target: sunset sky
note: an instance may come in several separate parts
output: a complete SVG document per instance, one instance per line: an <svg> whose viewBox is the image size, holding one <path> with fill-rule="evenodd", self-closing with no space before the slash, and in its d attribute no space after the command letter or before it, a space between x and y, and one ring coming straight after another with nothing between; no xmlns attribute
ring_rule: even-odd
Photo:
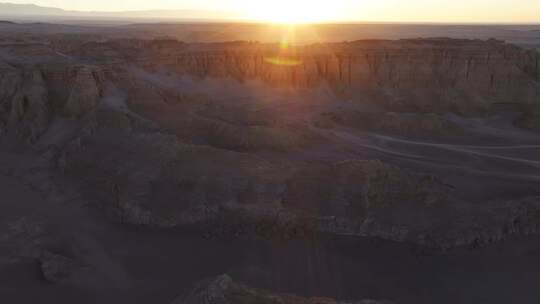
<svg viewBox="0 0 540 304"><path fill-rule="evenodd" d="M114 11L133 10L178 9L194 9L217 10L235 13L247 19L264 21L287 22L351 21L429 22L482 22L495 23L499 22L520 23L540 23L540 0L353 0L332 0L328 1L306 0L151 0L46 0L6 0L13 3L32 3L44 6L52 6L70 10Z"/></svg>

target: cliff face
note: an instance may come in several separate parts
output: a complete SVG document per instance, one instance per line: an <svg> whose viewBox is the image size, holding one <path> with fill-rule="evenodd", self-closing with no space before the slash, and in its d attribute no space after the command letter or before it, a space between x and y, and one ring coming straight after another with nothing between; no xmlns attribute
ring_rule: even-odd
<svg viewBox="0 0 540 304"><path fill-rule="evenodd" d="M294 48L253 44L213 47L170 49L166 56L162 50L151 54L164 64L179 71L201 77L229 77L241 80L258 79L277 86L310 87L328 84L338 93L354 97L361 93L372 93L371 97L394 109L439 112L453 111L464 114L487 111L493 103L537 103L540 91L538 63L540 56L537 52L527 51L496 41L470 41L429 39L423 40L385 41L373 42L366 41L337 44L325 44Z"/></svg>
<svg viewBox="0 0 540 304"><path fill-rule="evenodd" d="M75 117L89 112L96 107L100 97L100 89L98 85L98 74L87 67L69 67L62 70L34 67L29 69L13 70L0 74L0 127L1 133L7 133L32 143L38 140L47 129L55 116Z"/></svg>
<svg viewBox="0 0 540 304"><path fill-rule="evenodd" d="M442 38L392 41L374 40L327 44L316 44L299 47L273 44L247 43L186 44L168 40L156 41L122 40L99 43L55 45L57 49L79 59L92 62L108 70L134 65L150 70L164 69L203 78L231 78L243 81L257 79L274 86L283 87L310 88L327 85L340 95L357 100L366 100L396 111L439 112L452 112L468 115L484 114L494 109L492 104L534 104L539 102L540 90L540 53L529 51L495 40L458 40Z"/></svg>

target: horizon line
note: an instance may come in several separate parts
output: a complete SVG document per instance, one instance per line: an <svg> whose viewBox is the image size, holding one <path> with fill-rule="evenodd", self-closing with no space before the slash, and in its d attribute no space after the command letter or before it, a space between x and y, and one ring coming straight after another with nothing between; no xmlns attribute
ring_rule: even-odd
<svg viewBox="0 0 540 304"><path fill-rule="evenodd" d="M129 10L75 10L52 6L45 6L29 3L0 2L0 5L4 4L18 6L31 6L48 9L56 9L68 13L92 14L96 16L73 16L57 14L24 13L20 14L14 13L0 13L0 18L11 17L45 17L61 19L84 19L90 22L93 18L98 19L119 20L118 21L136 20L175 21L179 23L189 20L190 22L225 23L273 24L289 24L285 23L273 22L238 16L239 12L226 10L193 8L163 9ZM294 24L301 25L337 25L380 24L415 25L516 25L540 25L540 20L530 21L433 21L411 20L398 20L394 21L343 19L345 20L325 20L310 22L300 22ZM112 14L127 14L148 13L171 12L183 12L201 12L230 14L233 16L227 17L183 17L165 16L161 17L157 16L148 17L140 16L100 16L99 14L111 15Z"/></svg>

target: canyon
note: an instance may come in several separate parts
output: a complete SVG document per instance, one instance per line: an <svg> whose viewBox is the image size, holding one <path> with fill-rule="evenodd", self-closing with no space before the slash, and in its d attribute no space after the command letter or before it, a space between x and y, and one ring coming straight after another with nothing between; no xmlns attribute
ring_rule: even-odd
<svg viewBox="0 0 540 304"><path fill-rule="evenodd" d="M537 242L540 232L540 52L498 40L428 38L303 44L250 42L184 42L169 38L142 39L136 38L85 39L55 35L38 38L4 38L0 43L0 186L1 192L0 277L31 286L34 294L21 295L14 282L0 288L0 292L25 303L39 299L54 302L54 293L62 293L62 300L93 303L131 302L136 303L250 303L256 300L265 303L398 303L474 303L487 298L480 290L464 300L461 293L445 294L441 286L452 283L464 290L468 282L450 269L453 262L468 266L483 259L484 267L523 267L539 268ZM397 283L378 266L392 263L391 274L417 272L410 283L429 284L429 275L450 276L428 291L418 288L413 295L406 287L376 288ZM510 283L507 270L493 276L491 287L502 285L520 294L524 304L538 297L530 288L534 273ZM295 273L271 264L283 259L298 260L312 249L310 264ZM341 285L332 283L346 268L374 270L373 282L348 272ZM178 297L193 282L220 275L185 297ZM415 266L396 266L390 252L399 252ZM509 302L509 298L494 291L491 303ZM287 284L287 276L292 276L304 283ZM429 271L423 262L439 265ZM350 284L354 280L362 281L360 289Z"/></svg>

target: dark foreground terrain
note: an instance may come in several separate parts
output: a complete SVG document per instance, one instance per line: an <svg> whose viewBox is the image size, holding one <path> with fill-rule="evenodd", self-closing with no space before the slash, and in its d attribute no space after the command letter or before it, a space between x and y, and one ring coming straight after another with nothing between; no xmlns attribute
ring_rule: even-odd
<svg viewBox="0 0 540 304"><path fill-rule="evenodd" d="M47 35L5 34L0 46L0 295L4 303L340 303L536 303L540 297L536 284L540 279L540 53L497 40L434 39L366 40L342 43L321 43L298 46L256 42L186 43L171 39L133 39Z"/></svg>

